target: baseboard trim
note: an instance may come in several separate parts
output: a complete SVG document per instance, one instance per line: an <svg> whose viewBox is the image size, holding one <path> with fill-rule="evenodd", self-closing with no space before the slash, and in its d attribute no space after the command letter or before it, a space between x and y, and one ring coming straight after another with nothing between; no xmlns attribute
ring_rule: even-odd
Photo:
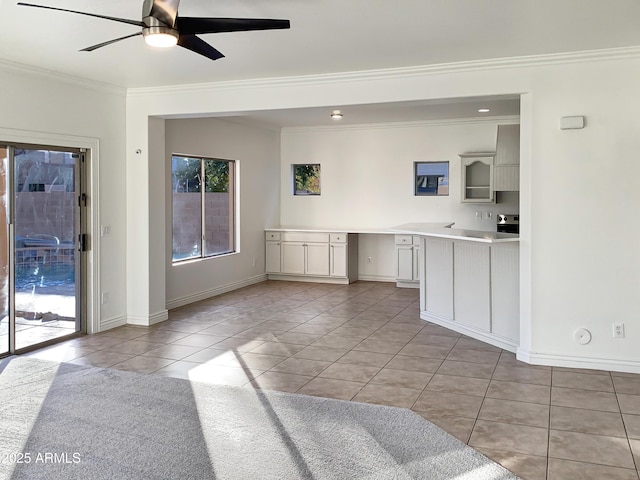
<svg viewBox="0 0 640 480"><path fill-rule="evenodd" d="M259 275L211 289L174 299L166 302L166 308L169 310L180 307L216 296L244 287L268 280L266 274Z"/></svg>
<svg viewBox="0 0 640 480"><path fill-rule="evenodd" d="M97 333L112 329L117 327L122 326L127 324L127 318L124 314L120 316L105 320L101 320L99 323L99 330L96 332L91 333Z"/></svg>
<svg viewBox="0 0 640 480"><path fill-rule="evenodd" d="M420 287L419 282L415 281L396 281L396 286L399 288L412 288L417 289Z"/></svg>
<svg viewBox="0 0 640 480"><path fill-rule="evenodd" d="M476 339L505 350L515 353L518 347L516 343L511 340L488 333L477 329L473 327L463 325L457 322L445 319L424 311L420 313L420 318L427 321L441 326Z"/></svg>
<svg viewBox="0 0 640 480"><path fill-rule="evenodd" d="M517 359L535 365L543 365L572 368L613 371L638 374L640 371L640 360L626 360L611 358L587 357L569 355L547 354L533 352L518 348L516 354Z"/></svg>
<svg viewBox="0 0 640 480"><path fill-rule="evenodd" d="M313 283L339 284L343 284L345 285L350 283L349 279L345 277L326 277L322 276L300 275L278 274L268 274L268 278L269 280L302 282Z"/></svg>
<svg viewBox="0 0 640 480"><path fill-rule="evenodd" d="M168 319L168 310L163 310L147 316L141 315L129 315L127 318L127 324L133 325L144 326L150 326L159 323Z"/></svg>
<svg viewBox="0 0 640 480"><path fill-rule="evenodd" d="M381 275L359 275L358 278L359 281L385 282L390 282L395 283L396 281L396 277L393 277Z"/></svg>

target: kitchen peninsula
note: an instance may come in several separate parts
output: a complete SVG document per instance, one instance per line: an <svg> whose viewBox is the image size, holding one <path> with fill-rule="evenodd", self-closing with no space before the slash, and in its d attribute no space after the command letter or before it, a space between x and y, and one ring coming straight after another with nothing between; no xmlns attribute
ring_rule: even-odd
<svg viewBox="0 0 640 480"><path fill-rule="evenodd" d="M408 264L413 271L420 288L420 317L424 320L440 325L515 353L519 342L519 236L514 234L452 228L453 222L445 223L411 223L385 229L358 229L278 226L265 230L266 260L266 272L269 279L347 284L358 280L358 234L396 235L397 277L401 279L402 265ZM407 243L406 247L398 244L403 241Z"/></svg>
<svg viewBox="0 0 640 480"><path fill-rule="evenodd" d="M448 228L432 223L412 223L393 227L390 231L420 237L420 251L424 252L419 260L420 296L420 317L424 320L443 326L507 350L514 352L519 344L519 235L512 234Z"/></svg>

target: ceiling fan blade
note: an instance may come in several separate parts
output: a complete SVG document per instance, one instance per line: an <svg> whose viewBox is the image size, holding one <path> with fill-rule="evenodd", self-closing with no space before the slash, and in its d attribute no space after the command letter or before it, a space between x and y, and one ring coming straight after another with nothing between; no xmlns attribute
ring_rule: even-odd
<svg viewBox="0 0 640 480"><path fill-rule="evenodd" d="M105 19L118 22L137 26L141 27L145 27L145 24L140 21L107 16L101 15L78 11L65 9L54 7L18 2L17 5L24 6L53 10L77 14L99 18Z"/></svg>
<svg viewBox="0 0 640 480"><path fill-rule="evenodd" d="M286 29L290 28L290 20L264 19L217 18L184 17L177 16L176 27L179 32L186 35L229 32L259 30L282 29Z"/></svg>
<svg viewBox="0 0 640 480"><path fill-rule="evenodd" d="M79 51L85 51L90 52L102 47L115 43L122 40L130 38L135 36L142 35L142 32L138 32L133 34L118 38L105 42L88 47L81 50Z"/></svg>
<svg viewBox="0 0 640 480"><path fill-rule="evenodd" d="M212 60L216 60L225 56L216 49L195 35L180 35L178 41L178 45L182 47L204 56Z"/></svg>

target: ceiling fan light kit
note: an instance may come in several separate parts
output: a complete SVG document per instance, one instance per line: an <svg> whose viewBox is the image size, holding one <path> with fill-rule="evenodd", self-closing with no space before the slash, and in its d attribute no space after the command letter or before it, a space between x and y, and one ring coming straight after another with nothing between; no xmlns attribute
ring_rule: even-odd
<svg viewBox="0 0 640 480"><path fill-rule="evenodd" d="M166 48L174 46L178 43L179 35L176 30L166 27L148 27L143 30L143 34L146 44L155 47Z"/></svg>
<svg viewBox="0 0 640 480"><path fill-rule="evenodd" d="M289 20L265 19L218 18L194 17L178 17L179 0L144 0L141 21L127 19L41 5L19 2L18 5L65 12L99 18L140 27L139 32L91 46L80 50L90 52L102 47L136 36L142 35L147 44L156 47L169 47L177 45L213 60L225 57L222 53L198 37L198 34L277 29L290 29L290 24Z"/></svg>

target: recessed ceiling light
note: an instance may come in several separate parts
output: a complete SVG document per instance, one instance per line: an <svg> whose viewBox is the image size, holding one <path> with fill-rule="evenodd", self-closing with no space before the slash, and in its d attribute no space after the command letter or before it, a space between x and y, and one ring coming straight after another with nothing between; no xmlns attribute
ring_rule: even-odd
<svg viewBox="0 0 640 480"><path fill-rule="evenodd" d="M486 108L482 108L478 109L478 112L481 113L486 113L490 112L490 109Z"/></svg>
<svg viewBox="0 0 640 480"><path fill-rule="evenodd" d="M340 110L335 110L330 114L331 118L338 120L343 118L343 115Z"/></svg>

